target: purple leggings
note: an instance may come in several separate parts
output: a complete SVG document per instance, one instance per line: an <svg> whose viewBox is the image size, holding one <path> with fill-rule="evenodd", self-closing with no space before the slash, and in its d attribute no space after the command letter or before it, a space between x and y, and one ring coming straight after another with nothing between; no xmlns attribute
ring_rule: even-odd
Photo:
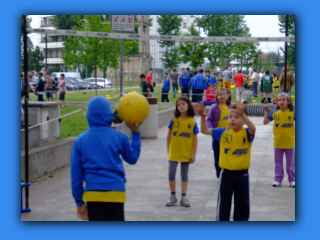
<svg viewBox="0 0 320 240"><path fill-rule="evenodd" d="M289 183L295 181L295 148L289 149L282 149L274 148L275 158L275 176L274 181L279 182L281 183L284 177L283 160L283 156L285 152L286 158L286 169L288 176Z"/></svg>

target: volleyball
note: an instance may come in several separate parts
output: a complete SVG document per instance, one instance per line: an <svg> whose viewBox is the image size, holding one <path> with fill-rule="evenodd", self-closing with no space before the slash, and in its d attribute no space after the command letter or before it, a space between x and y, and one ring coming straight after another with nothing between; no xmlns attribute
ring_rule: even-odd
<svg viewBox="0 0 320 240"><path fill-rule="evenodd" d="M148 101L142 94L135 92L131 92L127 94L121 97L121 98L118 105L118 110L117 110L120 117L125 122L134 124L143 122L147 117L149 112L149 105Z"/></svg>

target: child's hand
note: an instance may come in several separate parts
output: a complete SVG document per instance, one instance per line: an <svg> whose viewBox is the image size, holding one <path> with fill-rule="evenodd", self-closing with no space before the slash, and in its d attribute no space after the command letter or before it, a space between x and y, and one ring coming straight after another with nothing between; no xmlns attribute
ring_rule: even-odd
<svg viewBox="0 0 320 240"><path fill-rule="evenodd" d="M268 114L270 111L268 106L263 106L263 107Z"/></svg>
<svg viewBox="0 0 320 240"><path fill-rule="evenodd" d="M189 160L190 163L194 163L195 161L195 155L192 155Z"/></svg>
<svg viewBox="0 0 320 240"><path fill-rule="evenodd" d="M83 220L87 221L88 219L87 207L86 204L84 204L82 205L77 207L77 217Z"/></svg>
<svg viewBox="0 0 320 240"><path fill-rule="evenodd" d="M242 104L237 104L237 108L235 109L230 109L230 111L234 112L240 115L241 116L243 116L244 112L244 110L245 106Z"/></svg>
<svg viewBox="0 0 320 240"><path fill-rule="evenodd" d="M206 115L207 117L207 113L205 112L205 108L203 103L199 102L197 103L197 107L195 107L195 108L200 115L205 117Z"/></svg>
<svg viewBox="0 0 320 240"><path fill-rule="evenodd" d="M133 132L139 132L140 131L139 128L142 123L136 124L126 123L127 127Z"/></svg>

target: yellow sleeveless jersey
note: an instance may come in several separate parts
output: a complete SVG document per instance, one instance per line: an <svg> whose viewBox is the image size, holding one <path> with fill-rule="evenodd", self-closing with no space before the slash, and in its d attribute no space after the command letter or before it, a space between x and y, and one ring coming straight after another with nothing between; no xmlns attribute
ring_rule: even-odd
<svg viewBox="0 0 320 240"><path fill-rule="evenodd" d="M126 198L126 193L122 191L85 191L83 195L83 201L88 202L111 202L124 203Z"/></svg>
<svg viewBox="0 0 320 240"><path fill-rule="evenodd" d="M286 149L290 149L295 148L295 111L291 111L290 109L287 109L286 112L282 112L279 108L279 110L272 111L268 117L270 121L274 120L274 125L273 129L274 137L274 146L275 148Z"/></svg>
<svg viewBox="0 0 320 240"><path fill-rule="evenodd" d="M197 124L193 118L189 117L184 120L180 116L177 118L173 118L169 124L168 128L172 130L171 140L169 148L169 152L168 159L169 161L184 162L189 162L190 157L194 154L194 148L193 144L194 138L194 134L198 134L199 130Z"/></svg>
<svg viewBox="0 0 320 240"><path fill-rule="evenodd" d="M248 128L242 128L239 132L235 132L232 128L218 128L216 129L212 128L212 139L220 142L219 165L220 168L230 170L244 170L250 168L250 159L252 142L254 138L254 135L250 135Z"/></svg>
<svg viewBox="0 0 320 240"><path fill-rule="evenodd" d="M229 128L230 127L229 124L228 120L229 110L228 105L222 106L219 104L220 116L217 126L217 128L225 127Z"/></svg>

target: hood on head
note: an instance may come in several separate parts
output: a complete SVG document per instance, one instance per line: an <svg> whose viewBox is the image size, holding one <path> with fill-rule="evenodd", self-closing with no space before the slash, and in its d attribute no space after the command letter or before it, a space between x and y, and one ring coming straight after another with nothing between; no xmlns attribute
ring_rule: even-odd
<svg viewBox="0 0 320 240"><path fill-rule="evenodd" d="M88 104L87 118L89 126L91 127L100 126L110 126L113 122L113 112L110 104L109 101L105 98L101 96L98 96L91 99Z"/></svg>

